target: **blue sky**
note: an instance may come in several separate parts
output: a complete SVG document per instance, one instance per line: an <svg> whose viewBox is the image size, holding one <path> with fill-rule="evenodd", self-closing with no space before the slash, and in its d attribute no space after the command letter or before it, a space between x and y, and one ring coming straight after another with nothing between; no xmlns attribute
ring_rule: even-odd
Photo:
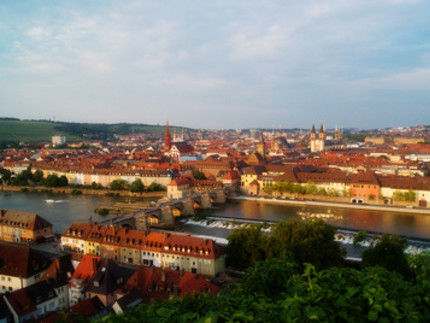
<svg viewBox="0 0 430 323"><path fill-rule="evenodd" d="M0 5L0 115L25 119L55 119L61 121L94 122L129 122L161 124L168 118L171 124L197 128L306 127L323 122L328 126L368 128L430 124L430 1L411 0L257 1L186 1L97 1L81 0L31 1L1 0Z"/></svg>

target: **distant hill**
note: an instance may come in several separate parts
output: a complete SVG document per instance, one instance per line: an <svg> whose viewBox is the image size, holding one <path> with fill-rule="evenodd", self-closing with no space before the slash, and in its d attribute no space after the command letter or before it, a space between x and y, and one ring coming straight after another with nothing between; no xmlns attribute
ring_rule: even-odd
<svg viewBox="0 0 430 323"><path fill-rule="evenodd" d="M85 140L101 140L113 138L114 134L150 133L157 134L163 134L165 131L165 126L141 124L130 124L126 123L114 124L78 123L56 122L41 120L21 120L13 118L0 118L0 143L13 142L13 143L20 142L30 143L41 142L50 142L53 135L60 134L66 136L67 142L73 142ZM177 131L183 128L174 127L170 128Z"/></svg>

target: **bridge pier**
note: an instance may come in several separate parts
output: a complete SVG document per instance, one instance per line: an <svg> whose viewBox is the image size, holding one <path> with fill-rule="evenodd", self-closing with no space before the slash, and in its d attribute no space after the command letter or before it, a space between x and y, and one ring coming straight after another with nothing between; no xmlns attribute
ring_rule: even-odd
<svg viewBox="0 0 430 323"><path fill-rule="evenodd" d="M224 191L221 189L214 191L215 198L214 196L214 203L220 203L218 204L226 203L226 199Z"/></svg>
<svg viewBox="0 0 430 323"><path fill-rule="evenodd" d="M167 206L162 207L160 210L161 215L159 221L160 219L160 224L169 226L174 224L174 218L173 216L171 207L167 205Z"/></svg>
<svg viewBox="0 0 430 323"><path fill-rule="evenodd" d="M201 194L201 204L200 204L202 209L207 209L212 207L212 202L211 204L210 196L208 192Z"/></svg>
<svg viewBox="0 0 430 323"><path fill-rule="evenodd" d="M183 205L181 214L185 216L189 216L187 215L193 216L195 213L193 205L193 200L190 198L189 198L184 201L183 200Z"/></svg>
<svg viewBox="0 0 430 323"><path fill-rule="evenodd" d="M146 231L148 229L147 216L144 212L141 212L137 217L136 215L135 220L136 230Z"/></svg>

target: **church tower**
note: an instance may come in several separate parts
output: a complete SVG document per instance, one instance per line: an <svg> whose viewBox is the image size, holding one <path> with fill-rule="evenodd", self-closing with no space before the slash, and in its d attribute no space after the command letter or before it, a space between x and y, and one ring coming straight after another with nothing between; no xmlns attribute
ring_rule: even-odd
<svg viewBox="0 0 430 323"><path fill-rule="evenodd" d="M257 143L257 151L261 156L263 159L264 161L266 158L266 152L264 139L262 134L260 134L260 142Z"/></svg>
<svg viewBox="0 0 430 323"><path fill-rule="evenodd" d="M339 130L337 125L336 125L334 137L335 140L339 140L343 138L342 137L340 130Z"/></svg>
<svg viewBox="0 0 430 323"><path fill-rule="evenodd" d="M315 152L317 147L316 146L316 141L317 143L316 137L316 133L315 126L313 123L310 137L310 146L311 152Z"/></svg>
<svg viewBox="0 0 430 323"><path fill-rule="evenodd" d="M323 141L326 140L326 133L323 125L322 123L320 128L319 135L319 141Z"/></svg>
<svg viewBox="0 0 430 323"><path fill-rule="evenodd" d="M321 124L319 135L318 142L318 151L323 151L325 148L326 132L324 128L323 124Z"/></svg>
<svg viewBox="0 0 430 323"><path fill-rule="evenodd" d="M171 136L169 132L169 128L168 119L166 122L165 143L164 146L164 152L169 152L171 148Z"/></svg>

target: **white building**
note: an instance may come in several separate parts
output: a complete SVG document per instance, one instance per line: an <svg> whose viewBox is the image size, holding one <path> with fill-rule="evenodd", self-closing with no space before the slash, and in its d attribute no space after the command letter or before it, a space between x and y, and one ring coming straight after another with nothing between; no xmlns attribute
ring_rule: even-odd
<svg viewBox="0 0 430 323"><path fill-rule="evenodd" d="M66 137L61 135L54 135L56 136L52 136L52 146L56 146L61 145L66 143Z"/></svg>

